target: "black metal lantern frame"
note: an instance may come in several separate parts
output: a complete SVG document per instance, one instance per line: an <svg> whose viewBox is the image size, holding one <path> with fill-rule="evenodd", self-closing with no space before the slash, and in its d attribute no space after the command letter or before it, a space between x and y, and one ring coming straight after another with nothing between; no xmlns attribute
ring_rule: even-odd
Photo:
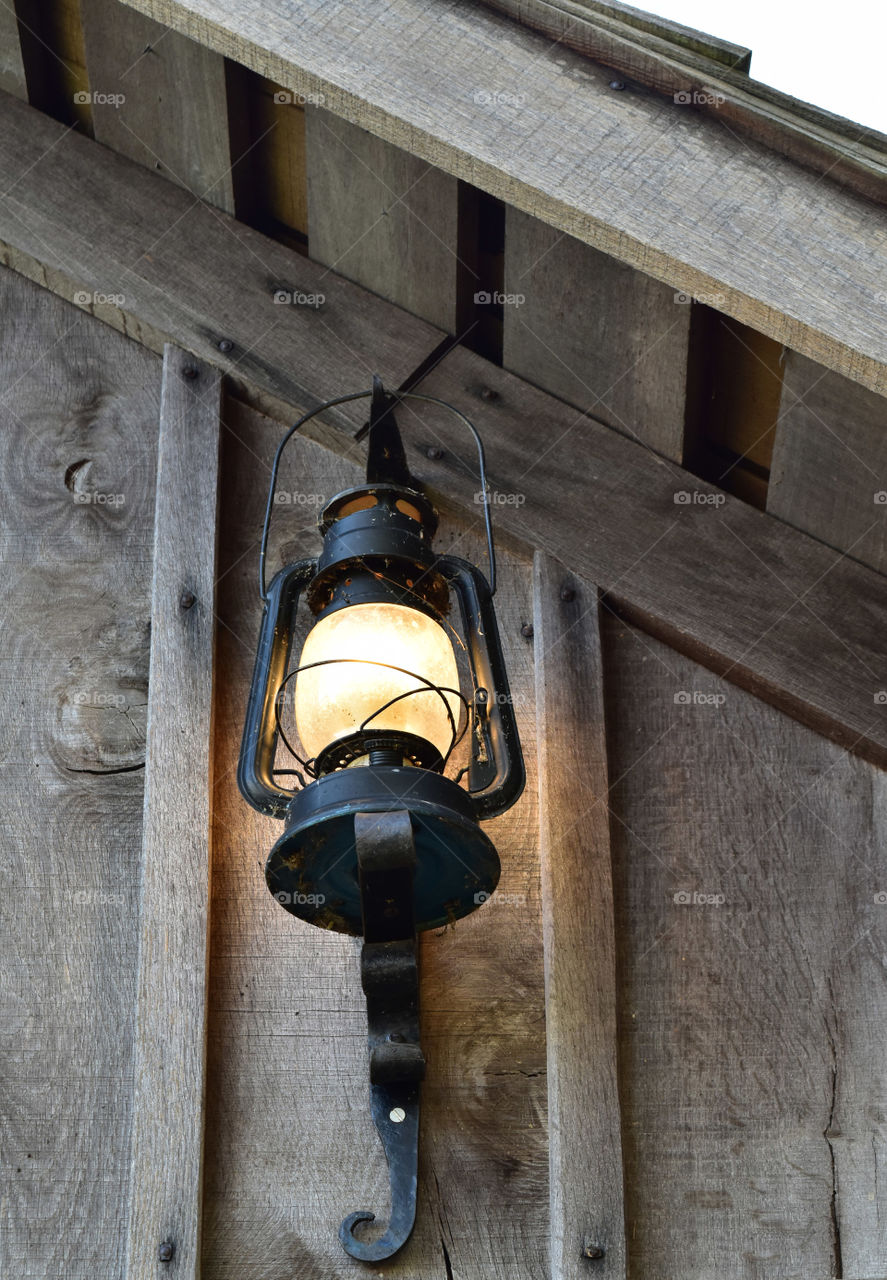
<svg viewBox="0 0 887 1280"><path fill-rule="evenodd" d="M478 823L510 808L524 788L524 767L493 604L495 563L482 442L472 423L450 404L412 391L397 396L435 403L458 414L477 444L490 564L490 581L470 562L432 551L438 516L419 485L410 474L394 412L395 401L375 377L372 389L328 401L299 420L281 440L274 460L260 552L260 588L264 611L238 766L238 784L245 799L260 812L284 820L284 832L269 854L265 875L270 890L287 910L313 924L364 938L360 973L367 1000L372 1114L389 1163L392 1209L386 1232L374 1242L356 1238L354 1227L375 1217L369 1210L352 1214L340 1225L340 1240L350 1255L370 1263L391 1256L408 1238L415 1219L420 1083L426 1065L419 1042L416 932L448 924L474 910L495 890L500 870L498 854ZM287 565L266 585L265 564L280 461L288 440L313 416L332 406L365 397L371 398L366 484L340 493L325 506L318 524L324 541L319 557ZM361 604L406 606L458 635L447 619L451 595L458 599L470 684L468 695L454 685L439 685L419 672L358 653L315 660L289 670L300 602L304 599L316 623ZM281 705L291 687L305 672L343 662L360 663L368 680L374 667L403 675L410 687L382 701L349 732L339 732L309 760L298 753L282 728ZM381 723L394 704L418 695L440 697L451 732L447 750L423 737ZM468 765L454 778L444 774L455 748L468 734ZM289 751L300 768L277 769L275 763L279 742ZM277 780L288 773L301 787L288 790Z"/></svg>

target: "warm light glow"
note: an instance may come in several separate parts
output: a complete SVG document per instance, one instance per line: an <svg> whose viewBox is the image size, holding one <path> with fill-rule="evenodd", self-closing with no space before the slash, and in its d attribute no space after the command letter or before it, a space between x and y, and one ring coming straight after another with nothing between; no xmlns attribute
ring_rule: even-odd
<svg viewBox="0 0 887 1280"><path fill-rule="evenodd" d="M457 665L449 636L431 616L400 604L371 603L349 606L319 619L304 643L299 666L332 658L368 659L407 669L440 686L459 689ZM393 670L365 662L338 662L304 671L296 677L295 708L297 727L304 749L313 758L335 740L351 734L379 707L407 690L425 689L422 681ZM368 729L407 732L431 742L445 756L450 747L452 727L440 694L427 690L399 700L370 722ZM454 694L446 694L455 723L458 727L463 706Z"/></svg>

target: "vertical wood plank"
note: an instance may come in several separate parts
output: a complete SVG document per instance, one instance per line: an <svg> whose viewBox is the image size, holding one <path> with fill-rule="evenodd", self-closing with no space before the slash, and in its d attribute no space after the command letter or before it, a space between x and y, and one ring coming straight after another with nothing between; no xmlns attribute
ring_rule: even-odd
<svg viewBox="0 0 887 1280"><path fill-rule="evenodd" d="M234 213L224 57L122 4L119 0L81 0L95 139L187 188L197 197L230 213Z"/></svg>
<svg viewBox="0 0 887 1280"><path fill-rule="evenodd" d="M0 90L27 101L28 97L24 63L16 13L11 0L0 6Z"/></svg>
<svg viewBox="0 0 887 1280"><path fill-rule="evenodd" d="M618 1091L614 924L603 691L597 591L568 572L560 562L540 551L534 563L534 613L543 926L544 931L550 1151L551 1256L553 1280L588 1278L592 1264L595 1277L624 1280L626 1273L620 1109ZM578 776L573 765L578 758L583 763Z"/></svg>
<svg viewBox="0 0 887 1280"><path fill-rule="evenodd" d="M682 461L691 303L673 289L510 206L506 210L503 364L507 369L677 462Z"/></svg>
<svg viewBox="0 0 887 1280"><path fill-rule="evenodd" d="M132 1280L156 1278L160 1243L172 1244L175 1258L164 1274L181 1278L198 1276L205 1078L206 998L210 880L210 765L213 667L216 524L221 374L169 345L164 356L155 531L148 722L142 862L141 925L136 1034L127 1277Z"/></svg>
<svg viewBox="0 0 887 1280"><path fill-rule="evenodd" d="M0 268L3 341L0 350L0 603L0 759L3 790L2 891L0 895L0 1206L0 1275L38 1280L124 1280L124 1232L131 1108L132 1032L137 960L137 885L142 822L153 512L161 364L157 357L14 272Z"/></svg>
<svg viewBox="0 0 887 1280"><path fill-rule="evenodd" d="M456 314L458 182L454 177L318 107L308 107L305 112L308 189L309 256L451 334L456 329Z"/></svg>
<svg viewBox="0 0 887 1280"><path fill-rule="evenodd" d="M887 572L887 399L794 352L787 354L767 505L767 511L881 572Z"/></svg>

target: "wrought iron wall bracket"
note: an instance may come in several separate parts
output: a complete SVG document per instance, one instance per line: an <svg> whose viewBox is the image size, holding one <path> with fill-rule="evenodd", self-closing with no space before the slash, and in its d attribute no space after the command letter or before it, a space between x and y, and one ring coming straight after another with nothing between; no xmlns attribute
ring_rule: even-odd
<svg viewBox="0 0 887 1280"><path fill-rule="evenodd" d="M350 1214L342 1223L338 1234L345 1250L360 1261L375 1262L390 1257L404 1245L413 1228L416 1211L419 1120L419 1086L426 1067L419 1041L417 953L412 879L416 857L410 814L405 810L355 814L355 839L363 916L364 942L361 959L361 980L367 1003L371 1111L388 1163L392 1214L382 1237L366 1243L352 1234L359 1223L374 1221L375 1213L363 1210Z"/></svg>

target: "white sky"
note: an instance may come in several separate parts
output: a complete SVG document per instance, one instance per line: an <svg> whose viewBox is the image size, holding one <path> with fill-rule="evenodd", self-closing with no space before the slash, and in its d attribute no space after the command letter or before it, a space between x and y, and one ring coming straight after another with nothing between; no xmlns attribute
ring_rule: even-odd
<svg viewBox="0 0 887 1280"><path fill-rule="evenodd" d="M752 49L751 76L803 100L887 133L887 76L884 69L885 40L887 36L887 3L883 0L842 0L836 5L820 0L689 0L627 0L636 7Z"/></svg>

